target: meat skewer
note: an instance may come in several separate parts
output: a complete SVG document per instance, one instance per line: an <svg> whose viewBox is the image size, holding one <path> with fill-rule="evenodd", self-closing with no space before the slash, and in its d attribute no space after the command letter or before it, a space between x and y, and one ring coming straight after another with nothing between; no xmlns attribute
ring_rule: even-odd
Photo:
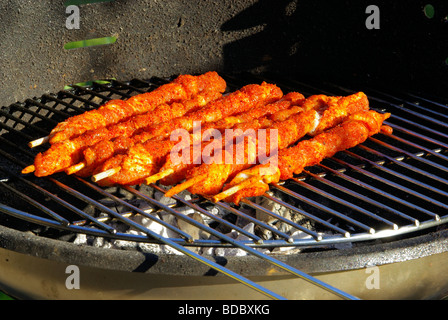
<svg viewBox="0 0 448 320"><path fill-rule="evenodd" d="M84 158L86 170L79 172L75 165L71 171L66 173L70 174L76 171L78 175L85 176L90 176L95 168L102 164L106 160L118 153L122 153L134 144L137 143L142 143L145 137L138 134L132 138L122 137L109 141L102 141L91 147L84 150ZM276 102L266 105L262 105L253 108L248 111L236 115L223 118L215 122L209 122L202 125L202 131L201 136L208 129L214 128L218 130L223 130L229 128L238 123L244 123L252 119L261 117L265 115L272 114L278 111L300 103L305 100L304 96L301 93L293 92L286 95Z"/></svg>
<svg viewBox="0 0 448 320"><path fill-rule="evenodd" d="M78 158L80 162L66 169L67 174L72 174L84 168L88 164L85 160L81 161L83 154L85 154L87 148L92 147L100 143L103 143L118 137L125 138L129 137L138 130L182 116L190 112L192 112L205 106L210 102L222 97L222 92L211 91L207 91L189 100L179 102L175 102L170 105L163 104L156 107L153 111L140 115L135 116L126 121L121 122L107 127L103 127L95 130L88 131L81 136L76 138L80 142L79 147L83 147Z"/></svg>
<svg viewBox="0 0 448 320"><path fill-rule="evenodd" d="M135 161L132 157L139 158L143 156L146 162L146 166L144 170L141 162L133 167L129 164L129 173L122 172L120 176L113 177L108 181L102 181L101 185L116 184L138 184L144 181L140 180L158 172L158 176L150 177L148 182L151 183L163 178L172 180L184 176L190 164L194 164L195 160L191 159L177 165L176 170L176 174L167 178L173 168L169 168L164 172L159 172L160 163L165 163L166 167L170 166L168 157L166 157L178 143L177 141L166 141L161 143L157 140L149 140L143 144L143 148L139 146L139 152L128 152L127 157L120 156L114 159L109 159L108 162L101 167L100 173L93 176L93 180L97 182L102 179L107 178L108 174L115 174L118 170L109 170L121 162L131 163ZM250 128L254 129L271 126L274 121L284 120L293 113L300 112L295 108L300 108L300 110L318 108L322 107L329 98L323 95L317 95L304 99L302 94L295 92L290 92L281 99L271 104L265 105L261 105L243 113L225 118L214 123L209 123L204 126L200 135L202 138L207 129L213 128L221 131L221 133L226 129L241 129L242 131ZM194 133L188 141L191 142L184 148L190 151L193 143L202 142L197 141ZM264 118L256 118L249 121L252 117L256 117L266 115L270 119ZM136 174L135 167L140 167L139 174ZM105 169L108 173L102 173ZM194 152L188 154L192 156Z"/></svg>
<svg viewBox="0 0 448 320"><path fill-rule="evenodd" d="M65 121L60 123L50 132L49 141L52 144L72 138L90 130L110 125L119 122L132 116L152 111L156 107L161 104L169 104L175 101L186 100L205 90L220 91L223 85L225 89L225 81L215 72L211 71L199 76L181 75L171 82L163 85L150 92L133 96L125 101L121 100L112 100L98 108L70 118Z"/></svg>
<svg viewBox="0 0 448 320"><path fill-rule="evenodd" d="M224 130L252 121L263 116L277 114L278 112L294 105L301 104L305 99L303 95L297 92L293 92L287 94L279 100L270 104L255 107L246 112L224 118L215 122L205 123L201 128L201 132L199 137L203 137L207 130L214 129L224 132ZM139 135L131 139L124 139L120 138L113 141L103 141L91 148L87 148L84 152L84 156L86 161L89 165L90 170L85 170L81 173L85 176L91 175L92 170L99 165L105 160L136 143L142 143L142 141L138 141ZM189 142L196 143L195 139L199 134L195 133L190 136ZM178 142L167 141L168 144L174 146Z"/></svg>
<svg viewBox="0 0 448 320"><path fill-rule="evenodd" d="M269 188L269 184L275 183L292 178L294 174L299 174L305 167L316 165L325 158L333 156L337 152L351 148L365 141L368 137L378 133L383 130L390 133L391 129L390 127L382 125L383 121L390 117L390 113L381 114L372 110L368 110L351 115L343 123L320 134L308 140L304 140L300 142L295 146L280 151L278 158L278 166L275 168L270 168L265 164L258 165L237 174L228 184L223 192L212 197L212 200L216 202L222 200L238 204L242 198L263 195Z"/></svg>
<svg viewBox="0 0 448 320"><path fill-rule="evenodd" d="M198 121L206 123L215 122L225 117L245 112L255 107L268 104L278 100L283 96L282 91L275 85L264 82L260 85L255 84L247 85L240 89L211 103L206 110L202 109L182 117L177 118L171 121L151 127L152 131L145 131L140 136L148 133L150 137L156 133L166 137L170 135L173 130L178 129L183 129L190 132L193 130L193 124ZM127 166L117 165L116 159L109 159L96 171L101 172L113 168L111 165L115 167L121 166L124 172L119 172L101 183L122 184L122 182L115 181L133 181L128 179L139 170L148 165L143 163L139 152L144 152L145 147L153 148L151 144L144 145L141 142L133 146L127 151L133 156L126 159ZM152 142L146 134L147 139L139 140ZM133 173L129 174L125 173L128 168ZM145 154L145 162L149 161ZM151 171L147 176L153 174ZM117 157L123 159L124 157ZM123 184L129 184L128 182Z"/></svg>
<svg viewBox="0 0 448 320"><path fill-rule="evenodd" d="M289 109L283 110L271 115L267 118L257 119L258 120L238 124L233 127L232 138L242 135L247 130L252 130L265 129L271 127L277 122L285 121L288 118L294 114L305 111L323 107L328 98L327 96L321 95L315 95L306 99L296 106L296 103L292 103L292 105ZM187 161L177 161L170 158L172 157L167 157L164 164L156 174L147 178L146 183L154 183L160 180L161 184L166 185L173 185L178 183L185 179L186 174L188 170L200 164L201 164L201 155L203 154L202 150L212 143L201 146L201 153L196 155L199 159L193 158L195 146L192 145L188 147L189 151L182 150L181 152L185 152L190 155L190 159ZM222 148L225 149L226 140L227 137L222 139ZM298 93L289 93L283 97L286 98L290 95Z"/></svg>
<svg viewBox="0 0 448 320"><path fill-rule="evenodd" d="M147 140L156 136L168 137L175 129L182 129L188 132L192 131L195 122L206 123L212 123L226 117L245 112L253 108L257 108L264 105L271 103L280 99L283 95L282 90L275 85L264 82L260 85L252 84L248 85L217 100L211 103L205 108L178 118L154 126L134 136L130 139L126 139L128 147L134 145L134 141L139 143L143 143ZM106 163L104 168L104 166L95 171L111 169ZM109 164L115 162L112 159Z"/></svg>
<svg viewBox="0 0 448 320"><path fill-rule="evenodd" d="M268 130L277 130L278 142L276 146L277 150L282 150L300 139L307 134L315 135L342 122L349 115L362 110L368 110L368 100L364 93L361 92L347 97L328 97L327 106L321 110L312 110L303 112L292 116L285 121L276 124ZM249 159L255 159L256 157L249 149L248 145L244 143L244 162L236 161L237 154L233 153L233 162L229 163L219 163L203 164L194 168L188 172L186 181L171 188L164 196L170 197L186 189L192 193L209 196L218 193L222 188L226 182L239 172L253 165ZM269 139L270 135L266 133L266 149L271 151L272 145ZM257 138L257 149L260 145ZM227 153L227 150L222 150L223 154Z"/></svg>
<svg viewBox="0 0 448 320"><path fill-rule="evenodd" d="M120 154L108 159L105 165L101 167L100 173L93 175L92 179L95 183L110 177L110 179L99 183L104 186L112 184L129 185L139 184L145 181L145 178L157 172L162 165L167 163L168 157L179 142L168 140L149 140L143 143L139 143L130 148L126 154ZM244 125L252 128L255 126L267 126L273 122L266 118L260 119L255 119L242 124L236 124L234 128ZM300 107L293 107L290 109L279 111L276 115L280 116L280 113L284 113L289 114L292 109L295 113L299 112ZM193 142L193 144L203 142L196 136L191 133L188 143ZM186 147L181 150L182 153L186 149L191 147ZM112 176L118 173L121 175ZM123 165L124 170L121 171Z"/></svg>
<svg viewBox="0 0 448 320"><path fill-rule="evenodd" d="M147 184L154 183L160 180L163 185L173 185L184 180L187 172L194 167L204 162L204 157L207 157L205 161L211 161L212 154L215 148L224 149L230 139L234 140L244 138L246 132L255 132L252 130L267 129L280 119L285 119L289 116L303 111L302 107L294 106L289 109L281 111L274 115L265 117L244 123L237 124L233 127L229 137L226 135L227 131L224 132L224 136L220 133L219 137L211 139L211 141L203 141L195 142L189 146L183 149L178 153L183 156L175 157L173 161L172 156L167 156L163 164L160 168L158 173L145 179ZM217 153L215 157L221 157ZM194 150L199 150L199 152Z"/></svg>
<svg viewBox="0 0 448 320"><path fill-rule="evenodd" d="M172 141L171 144L164 142L160 144L153 140L149 140L142 145L129 150L126 156L120 155L110 159L99 170L101 179L106 177L102 172L117 167L123 168L120 173L110 177L104 181L101 181L100 185L121 184L140 184L144 178L157 173L160 166L160 161L166 161L161 156L170 153L173 146ZM325 116L324 121L329 116L334 119L338 118L334 114L334 109L340 109L339 115L348 112L352 113L357 110L364 108L368 108L368 102L366 97L363 93L359 93L342 99L340 104L334 105L323 112ZM326 107L330 100L339 101L341 97L329 97L322 95L313 96L305 100L302 107L309 108L313 107L318 109ZM317 113L313 112L308 114L308 122L315 127L314 121ZM92 179L98 180L95 174ZM111 170L110 173L115 173L115 170Z"/></svg>
<svg viewBox="0 0 448 320"><path fill-rule="evenodd" d="M51 145L49 149L43 153L36 156L33 166L25 168L23 172L32 172L34 169L36 176L44 176L65 170L71 166L81 161L84 149L101 141L110 139L117 136L126 136L141 127L151 124L156 124L170 119L180 114L184 114L191 110L204 106L209 102L221 97L221 93L214 91L207 91L197 95L191 99L173 103L169 105L162 104L157 107L151 112L135 116L128 120L117 123L110 126L88 131L81 135L73 139L60 142Z"/></svg>
<svg viewBox="0 0 448 320"><path fill-rule="evenodd" d="M215 122L209 122L201 125L202 131L209 129L216 129L220 130L230 128L237 124L246 123L254 119L260 118L265 116L277 114L280 111L289 109L292 106L298 106L306 103L306 99L301 93L295 92L289 92L278 100L274 102L256 107L244 112L231 116L223 118Z"/></svg>
<svg viewBox="0 0 448 320"><path fill-rule="evenodd" d="M163 139L168 138L175 129L183 129L192 132L195 122L200 122L203 124L212 123L229 116L242 113L259 106L269 104L280 99L283 95L282 90L275 85L264 82L260 85L252 84L245 86L239 90L233 92L209 105L206 109L202 109L182 117L176 118L171 121L162 123L144 130L140 133L136 133L136 139L143 142L150 139Z"/></svg>

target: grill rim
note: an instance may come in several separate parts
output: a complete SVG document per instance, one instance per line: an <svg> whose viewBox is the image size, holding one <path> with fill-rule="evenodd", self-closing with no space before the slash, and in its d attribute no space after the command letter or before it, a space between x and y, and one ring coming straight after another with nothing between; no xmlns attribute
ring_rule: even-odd
<svg viewBox="0 0 448 320"><path fill-rule="evenodd" d="M0 225L0 248L39 258L73 265L93 267L108 270L131 272L139 272L153 274L192 276L226 276L199 262L192 263L192 259L185 255L149 252L138 250L121 250L83 245L38 236L29 233L16 230ZM295 254L269 254L274 258L309 274L314 274L362 269L368 267L413 260L437 254L446 254L448 250L448 228L416 236L383 243L377 243L344 249L307 252L302 252ZM273 273L272 264L251 255L239 256L213 256L203 255L219 264L236 272L242 276L294 276L283 270L278 269Z"/></svg>

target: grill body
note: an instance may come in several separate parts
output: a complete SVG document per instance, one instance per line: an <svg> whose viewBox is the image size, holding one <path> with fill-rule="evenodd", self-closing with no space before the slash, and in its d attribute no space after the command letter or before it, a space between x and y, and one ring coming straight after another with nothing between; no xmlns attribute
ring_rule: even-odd
<svg viewBox="0 0 448 320"><path fill-rule="evenodd" d="M409 3L379 1L380 30L366 29L367 1L344 1L323 4L312 1L235 1L205 2L200 6L188 1L155 2L139 0L131 2L115 1L80 6L81 26L77 31L63 27L68 16L63 5L44 1L28 6L17 0L6 0L0 6L2 56L7 63L0 65L1 104L0 153L0 289L18 298L199 298L262 298L270 295L268 291L280 292L288 298L334 298L347 292L361 298L439 298L446 294L448 281L443 269L447 259L447 170L448 164L447 87L446 38L446 4L432 2L436 13L430 18L423 2ZM25 143L47 134L57 122L116 98L122 99L151 90L180 73L199 73L214 69L226 76L231 91L248 83L273 82L286 91L298 91L307 96L313 94L346 95L356 91L366 91L374 109L393 113L389 122L395 134L374 136L357 148L343 152L287 182L272 186L273 193L258 199L246 199L239 208L220 203L214 206L199 198L177 198L175 204L162 202L155 195L164 191L158 186L101 189L88 180L58 175L43 180L21 175L20 170L31 162L37 152L46 148L30 150ZM216 239L197 239L176 227L169 237L161 237L132 220L147 214L162 221L162 211L173 219L185 221L205 232L216 232ZM138 249L122 250L75 245L73 238L80 234L97 239L129 241L138 245L171 246L183 251L183 255L161 253ZM65 42L115 35L115 44L72 50L62 49ZM65 283L68 265L78 265L85 280L79 290L67 290ZM244 256L196 255L210 247L220 251L240 249ZM367 282L375 267L379 268L380 288L368 289ZM290 216L277 216L273 209L262 207L263 200L288 210ZM240 221L252 222L262 233L241 229ZM193 211L213 222L196 221L183 212ZM289 254L264 254L274 248L297 250ZM236 230L246 236L236 240L223 231ZM137 232L129 234L117 227L117 223ZM259 211L266 221L250 214ZM299 237L291 237L291 230L300 231ZM216 218L216 212L225 213L224 219ZM225 229L211 229L223 224ZM309 223L297 219L304 216Z"/></svg>
<svg viewBox="0 0 448 320"><path fill-rule="evenodd" d="M213 271L199 263L192 263L191 259L186 256L145 254L141 252L112 250L90 247L79 247L66 243L23 234L18 236L17 232L1 227L2 240L1 259L8 262L3 264L0 279L3 290L18 298L29 299L196 299L204 300L229 299L253 300L266 299L266 296ZM374 245L354 250L343 250L307 253L278 257L283 261L304 271L325 282L363 299L440 299L446 295L448 283L443 276L448 260L446 241L446 231L391 243ZM281 293L288 299L334 299L335 295L303 280L275 269L253 257L221 257L221 263L269 289ZM80 289L67 290L67 266L78 265L81 276ZM378 272L379 282L375 285L369 277ZM419 289L410 291L410 286ZM9 240L9 246L4 244Z"/></svg>

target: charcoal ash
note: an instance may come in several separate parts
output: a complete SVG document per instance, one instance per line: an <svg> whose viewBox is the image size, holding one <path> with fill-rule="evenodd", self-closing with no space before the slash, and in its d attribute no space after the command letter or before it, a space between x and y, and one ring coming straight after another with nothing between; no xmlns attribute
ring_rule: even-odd
<svg viewBox="0 0 448 320"><path fill-rule="evenodd" d="M295 240L312 239L309 234L296 228L285 221L289 220L311 231L316 231L314 222L296 211L270 199L275 198L296 208L300 209L300 205L295 199L275 190L270 190L267 197L258 197L251 199L257 206L253 207L246 204L237 207L238 211L255 218L264 223L290 236L290 239ZM163 192L156 190L152 194L153 198L165 206L175 207L176 211L235 240L244 242L253 240L228 225L219 222L211 217L201 214L187 205L183 205L174 199L165 197ZM80 245L90 245L98 247L121 249L135 249L158 254L183 254L167 245L151 243L111 239L107 239L79 234L74 242ZM188 234L195 240L221 240L216 237L167 211L155 206L143 200L133 199L132 204L144 211L156 217ZM240 228L265 240L281 240L279 235L247 219L211 202L201 201L200 206L215 216L227 221ZM159 235L168 238L179 238L179 234L151 219L140 214L133 214L130 219ZM202 255L221 256L243 256L248 254L245 250L232 247L210 247L192 246L187 249ZM300 252L302 248L290 245L271 248L254 247L262 253L291 254ZM109 224L121 232L137 235L145 235L141 231L135 230L124 224L116 221L110 221ZM194 200L188 191L184 191L176 195L182 199L188 201ZM258 206L264 208L259 210ZM267 214L273 212L275 215Z"/></svg>
<svg viewBox="0 0 448 320"><path fill-rule="evenodd" d="M181 254L179 251L169 246L143 242L139 242L116 239L105 239L101 237L88 236L84 234L78 234L73 243L80 245L91 245L97 247L120 249L135 249L162 254ZM178 228L185 232L191 234L193 228L198 229L189 224L181 222L180 225L177 218L173 215L163 210L157 210L147 202L143 200L133 200L132 204L142 210L156 216L168 224ZM166 238L179 238L178 234L172 230L151 219L140 214L136 214L129 217L132 221L137 223L155 233ZM111 221L107 223L118 231L116 232L121 232L139 236L146 235L142 232L131 228L127 225L118 221ZM177 202L173 199L164 197L162 192L155 191L153 195L154 199L167 206L173 205ZM197 219L198 214L188 206L177 207L176 210L186 215ZM186 200L191 200L191 195L186 193L178 195ZM120 213L124 213L127 208L120 208L116 210ZM197 230L198 236L202 236Z"/></svg>
<svg viewBox="0 0 448 320"><path fill-rule="evenodd" d="M276 214L308 229L313 230L315 229L313 223L307 218L296 211L288 208L266 197L258 197L254 199L255 203L259 205L267 210ZM271 215L260 209L255 209L255 217L259 220L264 222L274 227L284 233L290 234L295 232L295 228L289 224ZM268 190L267 194L275 198L280 199L284 202L296 208L300 208L300 205L293 199L284 195L279 192ZM274 234L269 230L257 226L255 231L258 236L265 240L278 239L278 235Z"/></svg>

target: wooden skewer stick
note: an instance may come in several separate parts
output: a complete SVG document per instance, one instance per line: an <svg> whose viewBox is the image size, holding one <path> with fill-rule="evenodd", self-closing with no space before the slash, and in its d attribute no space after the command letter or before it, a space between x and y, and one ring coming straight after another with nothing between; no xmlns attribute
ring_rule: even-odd
<svg viewBox="0 0 448 320"><path fill-rule="evenodd" d="M26 174L31 173L35 171L35 167L34 165L30 165L28 166L21 171L22 174Z"/></svg>
<svg viewBox="0 0 448 320"><path fill-rule="evenodd" d="M193 185L197 183L199 183L203 180L206 179L207 175L205 174L203 175L196 176L182 183L175 186L169 190L165 193L165 197L171 197L177 194Z"/></svg>
<svg viewBox="0 0 448 320"><path fill-rule="evenodd" d="M29 142L28 145L31 148L33 148L41 145L48 142L50 138L49 136L45 136Z"/></svg>
<svg viewBox="0 0 448 320"><path fill-rule="evenodd" d="M73 165L66 169L66 173L69 175L73 174L81 170L86 166L85 162L80 162L80 163Z"/></svg>
<svg viewBox="0 0 448 320"><path fill-rule="evenodd" d="M92 176L92 181L97 182L104 179L112 176L119 172L121 169L121 167L117 167L101 172Z"/></svg>
<svg viewBox="0 0 448 320"><path fill-rule="evenodd" d="M165 170L151 176L147 178L146 179L146 184L149 184L154 183L163 178L170 175L170 174L174 173L174 169L170 169L172 168Z"/></svg>
<svg viewBox="0 0 448 320"><path fill-rule="evenodd" d="M238 184L228 189L223 191L215 196L211 197L211 200L215 203L228 197L249 186L250 186L257 182L261 182L262 178L258 176L254 176L250 178L245 180Z"/></svg>

